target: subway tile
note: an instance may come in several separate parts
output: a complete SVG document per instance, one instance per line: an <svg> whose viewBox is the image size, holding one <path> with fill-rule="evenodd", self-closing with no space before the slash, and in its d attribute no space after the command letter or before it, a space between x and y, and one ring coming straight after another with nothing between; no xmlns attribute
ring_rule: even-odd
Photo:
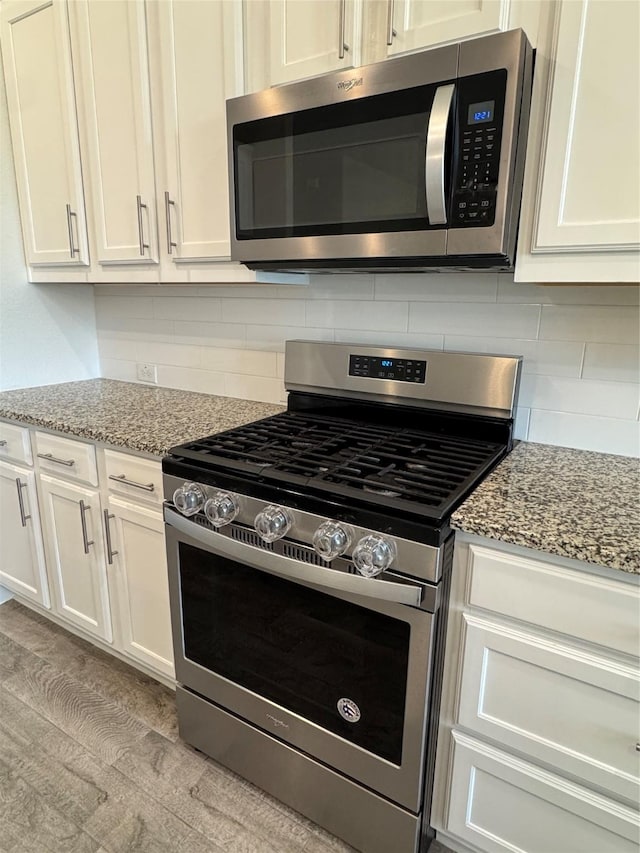
<svg viewBox="0 0 640 853"><path fill-rule="evenodd" d="M543 305L539 338L544 339L605 343L636 344L639 336L639 317L638 308L634 306L555 306Z"/></svg>
<svg viewBox="0 0 640 853"><path fill-rule="evenodd" d="M368 300L373 299L374 293L374 275L344 275L336 274L330 275L315 276L311 278L311 283L304 294L305 298L313 300L320 299L355 300L359 299Z"/></svg>
<svg viewBox="0 0 640 853"><path fill-rule="evenodd" d="M137 381L136 362L132 361L107 358L100 357L100 366L101 376L105 378L127 381Z"/></svg>
<svg viewBox="0 0 640 853"><path fill-rule="evenodd" d="M514 439L519 440L527 440L529 427L530 413L530 409L522 407L517 407L514 420Z"/></svg>
<svg viewBox="0 0 640 853"><path fill-rule="evenodd" d="M202 365L204 369L227 373L238 373L252 375L259 377L276 377L277 371L277 361L275 352L271 352L224 348L203 347L201 351Z"/></svg>
<svg viewBox="0 0 640 853"><path fill-rule="evenodd" d="M103 322L101 318L97 324L98 332L107 331L113 335L120 333L127 337L139 337L143 336L159 338L165 338L172 335L174 331L174 324L172 320L163 320L145 319L130 317L110 318Z"/></svg>
<svg viewBox="0 0 640 853"><path fill-rule="evenodd" d="M96 315L105 320L120 318L120 317L146 319L153 319L153 300L151 296L145 297L135 297L123 295L120 291L115 295L96 295L95 301L96 309Z"/></svg>
<svg viewBox="0 0 640 853"><path fill-rule="evenodd" d="M246 326L242 324L175 321L175 342L179 343L203 346L215 346L237 348L243 348L246 344Z"/></svg>
<svg viewBox="0 0 640 853"><path fill-rule="evenodd" d="M497 273L439 273L437 274L391 275L375 275L375 298L383 300L454 302L495 302L497 293Z"/></svg>
<svg viewBox="0 0 640 853"><path fill-rule="evenodd" d="M378 332L344 329L335 329L335 340L340 342L368 344L372 346L406 347L420 349L432 349L443 350L443 336L434 334L410 334L403 332Z"/></svg>
<svg viewBox="0 0 640 853"><path fill-rule="evenodd" d="M612 418L628 419L635 418L638 402L638 388L631 383L577 379L537 375L525 375L522 379L519 398L522 405L535 409L574 413Z"/></svg>
<svg viewBox="0 0 640 853"><path fill-rule="evenodd" d="M348 301L306 301L306 325L315 327L342 328L388 332L393 331L407 332L407 325L408 305L404 302Z"/></svg>
<svg viewBox="0 0 640 853"><path fill-rule="evenodd" d="M467 352L479 352L506 355L523 356L523 373L532 373L564 376L578 378L580 375L584 344L576 342L525 340L505 338L470 337L453 335L445 335L444 346L445 350L457 350Z"/></svg>
<svg viewBox="0 0 640 853"><path fill-rule="evenodd" d="M209 394L220 395L225 395L225 381L224 374L206 370L166 365L158 365L158 385Z"/></svg>
<svg viewBox="0 0 640 853"><path fill-rule="evenodd" d="M222 313L222 319L227 322L267 325L305 325L305 300L277 299L221 299Z"/></svg>
<svg viewBox="0 0 640 853"><path fill-rule="evenodd" d="M200 367L201 361L201 347L162 342L142 341L138 343L137 360L180 367Z"/></svg>
<svg viewBox="0 0 640 853"><path fill-rule="evenodd" d="M537 337L540 307L536 305L508 305L492 303L474 303L470 304L411 302L409 308L409 332L429 332L447 335L476 336L503 338L533 339Z"/></svg>
<svg viewBox="0 0 640 853"><path fill-rule="evenodd" d="M276 360L277 367L276 372L278 378L284 379L284 375L285 357L284 352L278 352L276 355L277 362Z"/></svg>
<svg viewBox="0 0 640 853"><path fill-rule="evenodd" d="M220 300L213 298L183 298L158 296L154 300L154 316L158 319L170 319L178 321L207 321L211 322L220 320L221 316Z"/></svg>
<svg viewBox="0 0 640 853"><path fill-rule="evenodd" d="M278 326L246 325L246 347L252 349L284 351L285 341L294 339L328 341L334 341L334 329L324 328L317 328L302 326Z"/></svg>
<svg viewBox="0 0 640 853"><path fill-rule="evenodd" d="M533 410L531 414L528 441L566 446L586 450L632 456L636 457L640 455L640 426L637 421L591 416L583 414Z"/></svg>
<svg viewBox="0 0 640 853"><path fill-rule="evenodd" d="M221 298L256 299L261 298L265 299L278 298L281 290L284 295L287 289L264 284L255 284L239 283L234 285L226 284L211 284L204 287L198 287L196 295L206 298Z"/></svg>
<svg viewBox="0 0 640 853"><path fill-rule="evenodd" d="M120 337L103 332L99 332L97 337L98 349L101 358L105 358L134 361L138 360L137 349L137 340Z"/></svg>
<svg viewBox="0 0 640 853"><path fill-rule="evenodd" d="M627 345L588 343L586 347L582 376L586 379L609 380L639 383L640 379L640 348L636 345Z"/></svg>
<svg viewBox="0 0 640 853"><path fill-rule="evenodd" d="M636 286L608 285L541 285L517 283L513 282L513 274L503 273L498 275L498 302L515 302L534 303L554 305L637 305L640 300L640 287Z"/></svg>
<svg viewBox="0 0 640 853"><path fill-rule="evenodd" d="M238 398L254 400L264 402L279 403L286 398L282 379L259 376L251 376L232 373L227 373L225 377L225 395Z"/></svg>

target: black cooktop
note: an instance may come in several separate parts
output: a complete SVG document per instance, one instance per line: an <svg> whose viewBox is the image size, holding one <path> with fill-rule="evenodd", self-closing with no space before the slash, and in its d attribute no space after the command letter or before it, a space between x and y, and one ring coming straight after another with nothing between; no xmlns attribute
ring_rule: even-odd
<svg viewBox="0 0 640 853"><path fill-rule="evenodd" d="M450 432L411 428L400 423L371 423L314 413L288 411L269 418L173 448L170 456L186 461L192 467L208 471L225 470L250 480L300 487L321 497L350 501L354 507L365 506L387 507L395 511L405 509L416 515L439 520L445 519L508 450L503 442L457 435Z"/></svg>

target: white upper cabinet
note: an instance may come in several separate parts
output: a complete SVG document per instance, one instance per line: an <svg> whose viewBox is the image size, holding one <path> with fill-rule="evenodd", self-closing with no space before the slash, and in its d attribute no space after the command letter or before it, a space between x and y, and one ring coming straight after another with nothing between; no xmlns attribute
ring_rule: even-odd
<svg viewBox="0 0 640 853"><path fill-rule="evenodd" d="M242 7L240 3L193 0L166 0L147 3L152 86L161 258L169 263L166 272L169 278L176 274L175 262L229 257L229 210L225 100L243 93L242 60Z"/></svg>
<svg viewBox="0 0 640 853"><path fill-rule="evenodd" d="M0 7L3 61L26 261L29 266L51 266L86 267L89 261L81 166L66 2L59 0L44 3L39 0L4 0Z"/></svg>
<svg viewBox="0 0 640 853"><path fill-rule="evenodd" d="M532 282L634 282L640 280L640 157L640 125L638 107L640 100L640 3L621 0L574 0L560 4L551 26L550 47L539 49L523 200L521 234L516 267L516 280Z"/></svg>
<svg viewBox="0 0 640 853"><path fill-rule="evenodd" d="M427 0L388 0L386 11L387 16L385 45L387 56L472 37L498 32L508 28L510 0Z"/></svg>
<svg viewBox="0 0 640 853"><path fill-rule="evenodd" d="M157 261L157 227L150 99L146 37L145 8L143 0L109 0L105 2L76 0L69 6L78 102L86 166L87 198L93 224L96 260L101 264Z"/></svg>

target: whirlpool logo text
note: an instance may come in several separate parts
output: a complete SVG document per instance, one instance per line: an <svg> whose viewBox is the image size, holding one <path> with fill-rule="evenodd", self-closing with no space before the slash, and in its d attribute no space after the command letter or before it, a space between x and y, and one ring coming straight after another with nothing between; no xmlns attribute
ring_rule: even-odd
<svg viewBox="0 0 640 853"><path fill-rule="evenodd" d="M350 80L342 81L337 82L337 88L340 90L349 91L356 87L363 85L363 78L362 77L358 78L351 78Z"/></svg>

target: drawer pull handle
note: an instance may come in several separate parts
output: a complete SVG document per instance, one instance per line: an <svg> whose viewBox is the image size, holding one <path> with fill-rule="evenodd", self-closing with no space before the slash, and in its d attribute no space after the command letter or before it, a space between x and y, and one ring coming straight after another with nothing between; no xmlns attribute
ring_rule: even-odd
<svg viewBox="0 0 640 853"><path fill-rule="evenodd" d="M19 508L21 519L21 523L23 527L27 527L27 520L31 519L31 515L25 513L24 501L23 500L22 489L27 487L27 484L21 482L20 478L16 478L16 483L18 498Z"/></svg>
<svg viewBox="0 0 640 853"><path fill-rule="evenodd" d="M79 503L82 532L84 551L85 554L89 554L89 547L94 544L94 540L89 540L88 536L86 518L85 512L91 509L91 506L85 505L84 500L80 500Z"/></svg>
<svg viewBox="0 0 640 853"><path fill-rule="evenodd" d="M115 517L115 515L109 513L108 509L104 509L104 514L106 541L107 558L109 565L113 565L113 557L118 555L118 551L112 549L112 544L110 526L109 521Z"/></svg>
<svg viewBox="0 0 640 853"><path fill-rule="evenodd" d="M63 465L67 467L72 467L75 463L74 459L65 460L54 456L50 453L43 454L38 452L37 456L48 461Z"/></svg>
<svg viewBox="0 0 640 853"><path fill-rule="evenodd" d="M8 444L7 440L0 440L0 447L6 446Z"/></svg>
<svg viewBox="0 0 640 853"><path fill-rule="evenodd" d="M145 484L134 481L127 478L125 474L119 475L109 475L108 479L150 492L152 492L155 490L155 486L153 483Z"/></svg>
<svg viewBox="0 0 640 853"><path fill-rule="evenodd" d="M640 743L636 743L635 748L636 751L639 752L640 752Z"/></svg>

